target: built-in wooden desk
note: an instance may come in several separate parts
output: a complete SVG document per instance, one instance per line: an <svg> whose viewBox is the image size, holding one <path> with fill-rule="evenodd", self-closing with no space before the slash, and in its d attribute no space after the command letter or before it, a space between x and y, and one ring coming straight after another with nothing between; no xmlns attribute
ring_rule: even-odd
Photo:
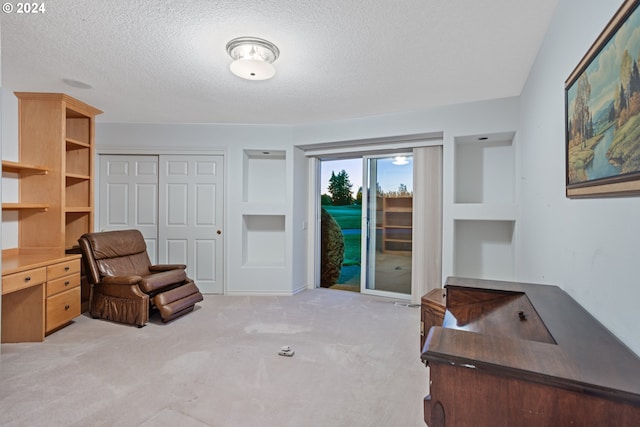
<svg viewBox="0 0 640 427"><path fill-rule="evenodd" d="M28 254L3 254L2 265L2 317L1 342L6 343L43 341L46 335L64 326L80 314L80 255L65 255L56 251L55 253Z"/></svg>
<svg viewBox="0 0 640 427"><path fill-rule="evenodd" d="M458 426L634 426L640 425L640 359L567 294L556 286L455 278L448 278L446 285L446 309L443 327L431 327L421 356L430 368L430 395L425 398L425 421L429 427Z"/></svg>

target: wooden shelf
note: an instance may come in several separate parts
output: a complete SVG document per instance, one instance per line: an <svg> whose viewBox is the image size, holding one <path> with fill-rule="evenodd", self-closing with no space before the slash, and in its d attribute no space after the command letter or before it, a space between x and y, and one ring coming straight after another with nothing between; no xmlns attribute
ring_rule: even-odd
<svg viewBox="0 0 640 427"><path fill-rule="evenodd" d="M90 207L66 207L65 210L66 213L90 213L92 210L92 208Z"/></svg>
<svg viewBox="0 0 640 427"><path fill-rule="evenodd" d="M413 229L412 222L412 209L413 203L412 196L400 196L396 197L379 197L377 201L378 214L382 221L376 228L381 231L382 242L381 247L382 252L398 252L407 253L411 251L412 237L411 230Z"/></svg>
<svg viewBox="0 0 640 427"><path fill-rule="evenodd" d="M49 169L44 166L34 165L16 162L6 160L2 160L2 172L9 172L18 173L27 172L47 174Z"/></svg>
<svg viewBox="0 0 640 427"><path fill-rule="evenodd" d="M410 213L412 212L412 208L394 207L387 207L385 210L385 212L399 212Z"/></svg>
<svg viewBox="0 0 640 427"><path fill-rule="evenodd" d="M49 206L48 204L30 203L2 203L2 210L24 210L29 209L44 210L44 211L48 210Z"/></svg>
<svg viewBox="0 0 640 427"><path fill-rule="evenodd" d="M87 143L77 140L71 138L67 138L65 139L66 143L66 146L67 150L71 150L89 148L91 147L91 145Z"/></svg>
<svg viewBox="0 0 640 427"><path fill-rule="evenodd" d="M67 179L82 180L90 180L91 178L90 176L86 175L77 174L67 173L65 175Z"/></svg>
<svg viewBox="0 0 640 427"><path fill-rule="evenodd" d="M3 250L7 263L3 262L3 277L10 272L4 267L29 262L29 268L33 267L34 260L25 257L42 256L47 265L47 279L59 280L58 276L48 274L49 266L61 262L66 262L67 258L61 259L66 249L73 248L82 234L93 231L93 192L95 115L102 112L68 95L57 93L15 92L18 99L19 161L2 161L3 172L18 173L10 179L18 182L18 203L3 203L3 209L17 211L17 247ZM80 286L52 294L48 284L40 283L38 287L20 289L12 293L9 299L2 298L2 340L11 342L42 341L45 335L54 332L80 313L80 307L84 305ZM79 254L75 254L74 263L80 270ZM24 331L24 324L36 332ZM81 277L76 277L77 281L79 286Z"/></svg>

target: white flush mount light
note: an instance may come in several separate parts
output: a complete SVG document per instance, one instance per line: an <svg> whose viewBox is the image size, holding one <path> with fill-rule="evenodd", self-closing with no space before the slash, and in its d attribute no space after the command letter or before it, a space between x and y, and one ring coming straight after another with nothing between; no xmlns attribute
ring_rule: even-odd
<svg viewBox="0 0 640 427"><path fill-rule="evenodd" d="M228 53L234 60L230 65L230 69L232 73L239 77L250 80L264 80L272 78L275 75L276 71L272 63L279 57L279 49L272 43L263 39L252 37L240 37L232 40L227 43L226 48Z"/></svg>
<svg viewBox="0 0 640 427"><path fill-rule="evenodd" d="M392 164L397 165L405 165L409 163L406 157L404 156L396 156L393 161Z"/></svg>

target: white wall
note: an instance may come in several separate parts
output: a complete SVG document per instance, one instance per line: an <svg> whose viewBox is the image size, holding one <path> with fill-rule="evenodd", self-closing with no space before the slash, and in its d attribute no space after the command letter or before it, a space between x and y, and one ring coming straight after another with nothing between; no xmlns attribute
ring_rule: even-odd
<svg viewBox="0 0 640 427"><path fill-rule="evenodd" d="M301 150L293 147L311 144L421 133L444 133L443 144L443 205L443 279L453 273L453 237L454 229L450 206L453 202L453 175L454 171L453 144L454 137L479 134L514 131L517 123L518 98L508 98L460 105L440 107L410 113L379 116L293 127L282 126L193 124L126 124L98 123L96 127L96 147L98 152L120 148L154 149L159 150L182 149L196 151L204 149L225 150L227 154L227 196L225 241L226 245L226 281L228 294L289 294L306 287L309 266L305 262L310 243L308 222L313 221L308 212L308 183L307 162ZM242 197L242 185L243 151L247 149L287 150L286 168L288 168L286 226L287 240L292 243L288 248L285 268L265 268L253 270L242 265L242 214L248 212ZM264 211L259 214L279 214L277 207L275 212Z"/></svg>
<svg viewBox="0 0 640 427"><path fill-rule="evenodd" d="M560 0L556 13L522 94L520 102L520 120L518 131L521 153L520 217L521 221L518 260L519 279L523 281L558 284L633 350L640 355L640 337L637 316L640 299L640 282L637 268L640 232L640 197L570 200L565 197L564 116L564 82L621 4L622 0Z"/></svg>
<svg viewBox="0 0 640 427"><path fill-rule="evenodd" d="M464 136L514 132L516 128L518 119L519 98L506 98L494 100L433 108L409 113L402 113L294 127L294 138L295 144L302 147L323 142L356 141L376 138L427 133L443 133L443 225L442 236L443 244L442 281L454 273L454 236L455 232L454 213L455 152L454 147L454 139ZM483 275L482 278L505 279L503 275L496 277ZM512 254L505 263L513 260ZM517 166L510 165L515 171ZM486 251L493 252L490 247Z"/></svg>
<svg viewBox="0 0 640 427"><path fill-rule="evenodd" d="M13 93L4 88L0 92L2 99L1 105L2 111L2 124L1 128L2 146L2 159L6 160L17 161L19 157L18 148L18 102ZM18 211L8 211L3 212L2 231L2 249L15 248L18 244ZM17 174L14 179L2 179L2 200L6 202L18 202L18 185Z"/></svg>
<svg viewBox="0 0 640 427"><path fill-rule="evenodd" d="M293 198L296 202L291 205L292 213L291 217L293 237L292 254L292 273L293 283L311 285L314 283L308 281L308 271L313 271L313 265L307 265L307 249L309 246L309 242L313 240L310 235L308 203L307 202L309 183L307 169L308 165L308 161L301 149L293 148L294 164L298 166L294 171L293 180Z"/></svg>
<svg viewBox="0 0 640 427"><path fill-rule="evenodd" d="M289 220L294 212L299 216L298 209L305 211L305 203L289 203L288 207L268 207L274 212L249 212L247 205L243 200L243 172L244 150L250 149L263 150L286 150L287 187L281 190L287 193L283 200L293 201L293 184L294 156L291 141L291 128L287 126L192 124L133 124L100 123L96 125L96 152L127 150L147 150L159 152L163 150L181 151L187 154L191 152L221 151L225 152L226 170L225 230L223 230L225 242L225 272L226 292L230 294L272 294L289 295L307 286L305 275L292 276L293 250L292 245L293 239L302 239L298 234L303 232L300 228L292 229L290 224L286 224L288 233L285 265L271 268L250 268L243 265L243 213L286 215ZM304 169L304 159L297 159L303 165L295 167ZM305 246L299 249L304 255Z"/></svg>

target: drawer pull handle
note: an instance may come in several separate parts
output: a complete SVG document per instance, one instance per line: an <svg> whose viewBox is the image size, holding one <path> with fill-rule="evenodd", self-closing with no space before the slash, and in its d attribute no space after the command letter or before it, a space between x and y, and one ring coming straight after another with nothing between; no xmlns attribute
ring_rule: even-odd
<svg viewBox="0 0 640 427"><path fill-rule="evenodd" d="M24 279L25 282L29 282L31 279L31 277L30 276L26 276Z"/></svg>
<svg viewBox="0 0 640 427"><path fill-rule="evenodd" d="M68 309L69 311L70 306L67 304L68 305L64 305L66 306L64 307L66 312Z"/></svg>
<svg viewBox="0 0 640 427"><path fill-rule="evenodd" d="M69 281L65 281L64 284L66 286L67 286L71 283Z"/></svg>
<svg viewBox="0 0 640 427"><path fill-rule="evenodd" d="M69 266L65 266L64 270L67 271L71 270L70 269L70 267Z"/></svg>

